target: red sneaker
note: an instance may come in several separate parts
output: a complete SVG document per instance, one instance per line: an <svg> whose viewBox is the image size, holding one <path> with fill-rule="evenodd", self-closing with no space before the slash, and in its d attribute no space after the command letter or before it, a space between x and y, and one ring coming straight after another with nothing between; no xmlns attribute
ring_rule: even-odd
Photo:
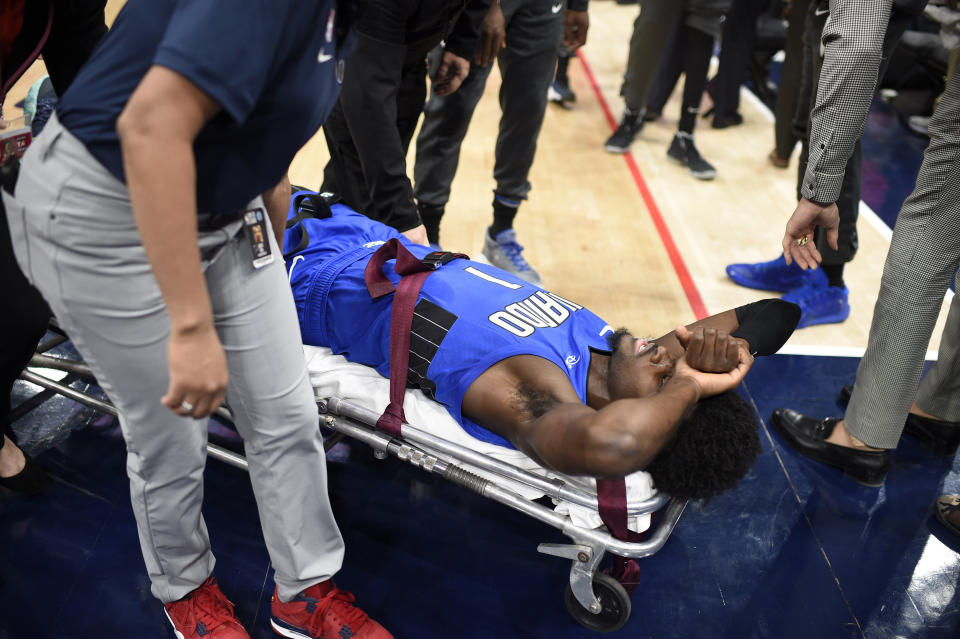
<svg viewBox="0 0 960 639"><path fill-rule="evenodd" d="M295 639L393 639L393 635L359 608L353 605L355 598L351 593L337 588L330 580L312 586L287 603L281 602L276 593L272 599L272 614L271 625L278 634Z"/></svg>
<svg viewBox="0 0 960 639"><path fill-rule="evenodd" d="M180 600L164 605L167 616L173 626L177 639L250 639L248 634L234 616L233 605L220 590L215 579L211 577L199 587Z"/></svg>

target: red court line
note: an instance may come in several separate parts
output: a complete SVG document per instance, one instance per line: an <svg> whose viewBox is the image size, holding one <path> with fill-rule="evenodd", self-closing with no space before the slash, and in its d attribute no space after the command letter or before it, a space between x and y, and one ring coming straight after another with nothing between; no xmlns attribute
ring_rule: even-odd
<svg viewBox="0 0 960 639"><path fill-rule="evenodd" d="M697 319L705 318L708 314L704 303L685 264L654 199L641 173L631 152L627 152L623 157L652 219L690 305ZM609 124L611 130L615 130L618 122L613 116L581 48L577 55Z"/></svg>

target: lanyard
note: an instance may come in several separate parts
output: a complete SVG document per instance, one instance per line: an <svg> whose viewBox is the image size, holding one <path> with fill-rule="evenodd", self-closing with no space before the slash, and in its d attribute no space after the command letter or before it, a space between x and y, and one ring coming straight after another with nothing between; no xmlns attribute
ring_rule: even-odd
<svg viewBox="0 0 960 639"><path fill-rule="evenodd" d="M53 0L49 0L49 7L46 25L43 33L35 48L16 71L10 75L0 88L0 116L2 116L2 106L7 92L15 82L26 70L40 54L49 36L52 25L54 13L54 5ZM0 58L0 78L3 78L3 62ZM13 34L13 40L15 40L17 34Z"/></svg>

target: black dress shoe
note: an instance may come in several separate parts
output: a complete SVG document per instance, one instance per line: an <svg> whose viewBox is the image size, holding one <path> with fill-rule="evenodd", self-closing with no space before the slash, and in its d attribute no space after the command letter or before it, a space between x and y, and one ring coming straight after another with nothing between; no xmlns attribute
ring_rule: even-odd
<svg viewBox="0 0 960 639"><path fill-rule="evenodd" d="M743 118L739 113L725 114L720 114L718 113L713 116L712 128L717 129L723 129L728 127L741 125L743 122Z"/></svg>
<svg viewBox="0 0 960 639"><path fill-rule="evenodd" d="M35 495L42 492L48 488L51 482L50 478L40 465L34 461L26 452L22 452L26 461L23 469L15 475L4 478L0 478L0 486L27 495Z"/></svg>
<svg viewBox="0 0 960 639"><path fill-rule="evenodd" d="M889 451L879 451L859 450L826 442L839 420L834 418L818 420L803 415L790 409L777 409L772 413L771 423L783 439L795 450L810 459L842 469L848 476L862 484L876 487L882 485L890 463Z"/></svg>
<svg viewBox="0 0 960 639"><path fill-rule="evenodd" d="M909 413L904 424L904 432L919 440L922 445L936 454L951 456L955 455L960 445L960 423L932 419ZM853 385L844 385L841 390L841 399L842 403L848 403L852 395Z"/></svg>

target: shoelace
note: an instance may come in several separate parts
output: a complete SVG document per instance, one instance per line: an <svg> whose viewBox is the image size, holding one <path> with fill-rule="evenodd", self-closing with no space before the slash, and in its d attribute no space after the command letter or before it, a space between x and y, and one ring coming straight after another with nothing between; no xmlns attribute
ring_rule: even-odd
<svg viewBox="0 0 960 639"><path fill-rule="evenodd" d="M331 590L324 597L320 599L316 608L310 618L311 627L317 627L330 609L334 608L342 619L344 624L349 626L355 631L368 619L368 615L361 609L353 605L355 598L351 593L341 590L332 584Z"/></svg>
<svg viewBox="0 0 960 639"><path fill-rule="evenodd" d="M194 594L191 601L197 612L197 618L208 630L212 630L216 627L234 619L233 606L218 589L215 585L206 588L202 588Z"/></svg>
<svg viewBox="0 0 960 639"><path fill-rule="evenodd" d="M503 242L498 242L498 244L511 262L518 270L530 270L530 267L521 254L523 247L515 241L507 241Z"/></svg>
<svg viewBox="0 0 960 639"><path fill-rule="evenodd" d="M701 162L704 160L695 146L692 140L686 140L685 144L688 157L688 160Z"/></svg>

